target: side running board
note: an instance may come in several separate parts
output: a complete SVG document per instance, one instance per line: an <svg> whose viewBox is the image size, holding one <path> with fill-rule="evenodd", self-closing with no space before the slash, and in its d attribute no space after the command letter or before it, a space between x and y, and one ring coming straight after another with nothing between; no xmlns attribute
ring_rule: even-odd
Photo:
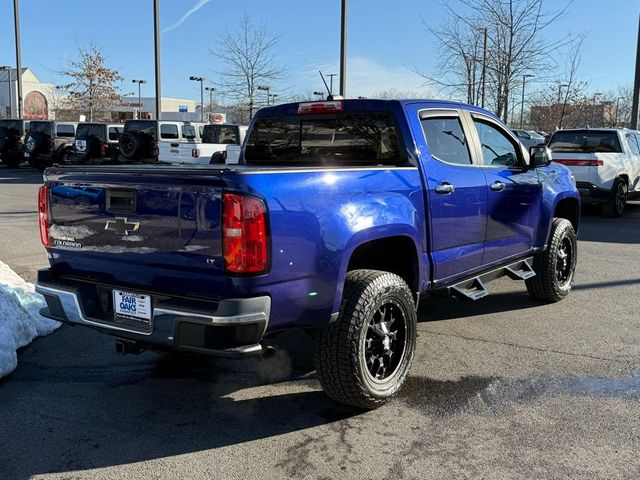
<svg viewBox="0 0 640 480"><path fill-rule="evenodd" d="M445 288L447 294L461 300L477 300L490 294L485 287L485 283L506 276L513 280L525 280L536 275L532 266L533 256L525 259L517 261L513 263L484 273L460 282Z"/></svg>

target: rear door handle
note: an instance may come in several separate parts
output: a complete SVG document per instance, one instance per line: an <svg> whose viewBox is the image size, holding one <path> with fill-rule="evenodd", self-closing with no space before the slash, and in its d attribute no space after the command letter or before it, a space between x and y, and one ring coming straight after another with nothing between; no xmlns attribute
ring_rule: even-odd
<svg viewBox="0 0 640 480"><path fill-rule="evenodd" d="M449 194L454 192L455 188L455 186L446 182L442 182L442 184L436 187L435 188L435 192L438 194Z"/></svg>
<svg viewBox="0 0 640 480"><path fill-rule="evenodd" d="M500 191L504 190L505 186L504 182L496 181L493 183L492 183L490 187L492 191Z"/></svg>

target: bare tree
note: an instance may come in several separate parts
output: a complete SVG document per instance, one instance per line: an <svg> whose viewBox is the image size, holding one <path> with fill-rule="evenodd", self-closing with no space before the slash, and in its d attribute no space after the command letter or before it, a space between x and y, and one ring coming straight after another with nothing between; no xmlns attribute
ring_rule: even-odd
<svg viewBox="0 0 640 480"><path fill-rule="evenodd" d="M222 81L218 82L221 93L228 98L237 106L247 105L249 120L253 115L257 87L264 84L270 86L271 82L278 80L285 71L277 65L273 50L280 38L279 35L271 33L265 24L256 25L246 14L239 24L237 30L232 32L227 30L223 33L216 49L211 51L226 67L223 71L218 72Z"/></svg>
<svg viewBox="0 0 640 480"><path fill-rule="evenodd" d="M106 66L106 58L97 46L92 43L87 48L79 47L78 57L74 60L70 61L68 69L62 73L70 79L67 99L71 108L87 115L88 120L92 121L107 117L107 113L122 101L117 84L124 79L117 71Z"/></svg>
<svg viewBox="0 0 640 480"><path fill-rule="evenodd" d="M478 69L482 69L482 29L487 28L487 42L486 82L488 89L488 102L493 108L497 115L508 121L512 90L521 83L523 75L545 71L550 65L552 53L570 39L569 35L551 43L542 37L542 33L565 13L567 7L552 11L543 10L544 0L453 0L444 5L450 20L438 29L430 29L440 49L441 62L439 79L422 74L427 80L438 86L450 89L452 93L466 96L468 101L477 102L479 94L479 80Z"/></svg>

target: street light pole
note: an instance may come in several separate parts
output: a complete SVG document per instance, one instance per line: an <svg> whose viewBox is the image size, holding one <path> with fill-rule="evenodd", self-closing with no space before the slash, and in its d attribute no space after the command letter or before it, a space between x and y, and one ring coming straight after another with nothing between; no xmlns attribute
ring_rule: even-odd
<svg viewBox="0 0 640 480"><path fill-rule="evenodd" d="M329 89L330 91L330 95L333 95L333 78L338 75L336 74L330 74L326 75L330 78L330 84Z"/></svg>
<svg viewBox="0 0 640 480"><path fill-rule="evenodd" d="M21 60L20 32L19 9L18 0L14 0L14 17L15 39L16 54L17 76L17 118L22 118L22 91Z"/></svg>
<svg viewBox="0 0 640 480"><path fill-rule="evenodd" d="M267 99L267 107L271 106L270 105L270 86L264 85L260 85L256 88L259 90L268 92L266 93Z"/></svg>
<svg viewBox="0 0 640 480"><path fill-rule="evenodd" d="M340 65L340 94L342 97L346 97L346 69L347 35L347 0L342 0L341 17L341 42Z"/></svg>
<svg viewBox="0 0 640 480"><path fill-rule="evenodd" d="M315 91L314 90L313 95L319 96L321 101L324 97L324 93L320 91Z"/></svg>
<svg viewBox="0 0 640 480"><path fill-rule="evenodd" d="M213 87L205 87L205 89L209 94L209 115L211 119L211 114L213 113L213 103L212 96L214 91L216 91L217 90ZM212 120L210 119L209 119L210 122Z"/></svg>
<svg viewBox="0 0 640 480"><path fill-rule="evenodd" d="M0 66L0 71L6 71L8 76L9 99L9 103L10 109L9 114L9 118L12 118L13 113L12 98L12 93L11 74L12 68L9 66L2 66L1 68Z"/></svg>
<svg viewBox="0 0 640 480"><path fill-rule="evenodd" d="M200 83L201 97L201 103L200 101L201 109L201 122L205 123L204 122L204 86L203 88L204 77L200 76L190 76L189 79L193 81L199 81Z"/></svg>
<svg viewBox="0 0 640 480"><path fill-rule="evenodd" d="M153 0L154 4L154 40L155 62L155 90L156 120L161 120L161 83L160 60L160 39L159 18L160 14L159 7L159 0Z"/></svg>
<svg viewBox="0 0 640 480"><path fill-rule="evenodd" d="M534 75L526 74L523 77L522 95L521 102L520 129L523 129L524 109L525 89L526 79L534 77Z"/></svg>
<svg viewBox="0 0 640 480"><path fill-rule="evenodd" d="M593 126L595 115L595 111L597 99L597 97L601 96L603 94L600 92L596 92L598 93L594 93L593 100L593 104L592 106L590 126Z"/></svg>
<svg viewBox="0 0 640 480"><path fill-rule="evenodd" d="M132 83L137 83L138 85L138 105L139 113L138 118L140 118L141 108L142 108L141 97L141 84L147 84L146 80L138 80L134 79L133 81L132 79Z"/></svg>
<svg viewBox="0 0 640 480"><path fill-rule="evenodd" d="M271 103L274 107L275 105L275 98L279 95L275 94L271 94L270 96L272 101Z"/></svg>

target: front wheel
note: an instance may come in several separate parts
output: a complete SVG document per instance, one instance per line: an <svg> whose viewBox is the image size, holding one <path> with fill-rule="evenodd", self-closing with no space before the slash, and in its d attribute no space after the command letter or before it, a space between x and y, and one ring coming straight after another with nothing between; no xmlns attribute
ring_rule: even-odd
<svg viewBox="0 0 640 480"><path fill-rule="evenodd" d="M534 257L533 267L536 275L526 280L526 286L530 295L536 299L548 302L558 302L567 296L572 288L577 258L577 237L574 229L570 221L562 218L557 218L553 220L549 244L545 251L536 253Z"/></svg>
<svg viewBox="0 0 640 480"><path fill-rule="evenodd" d="M314 359L321 385L327 394L336 401L360 408L373 409L385 404L397 393L404 382L414 357L416 338L416 328L417 318L414 300L411 291L403 279L393 273L371 270L355 270L347 274L342 302L338 319L324 328L315 338Z"/></svg>

